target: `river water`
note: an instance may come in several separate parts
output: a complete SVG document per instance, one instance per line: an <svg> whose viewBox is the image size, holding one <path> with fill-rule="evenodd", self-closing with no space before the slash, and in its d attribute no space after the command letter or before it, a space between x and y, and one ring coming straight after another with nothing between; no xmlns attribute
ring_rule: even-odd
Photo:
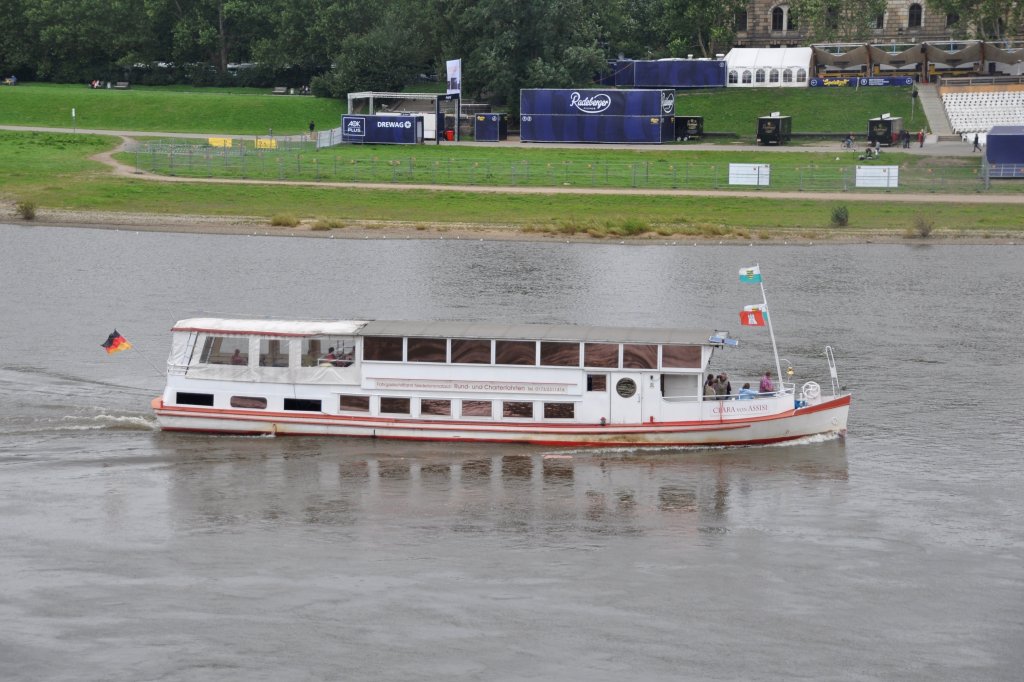
<svg viewBox="0 0 1024 682"><path fill-rule="evenodd" d="M170 234L0 225L0 669L2 680L676 680L680 679L1019 680L1024 666L1024 469L1020 445L1024 284L1018 246L731 246L580 244L440 240L343 240ZM515 446L406 444L353 439L211 437L157 432L147 404L160 391L171 326L179 318L210 314L351 319L458 319L738 329L737 310L760 299L757 287L737 283L737 270L758 261L763 269L781 354L796 367L796 380L828 381L822 346L833 344L841 381L854 395L848 438L726 450L576 451ZM767 332L743 328L741 348L717 352L714 362L737 380L771 367ZM99 346L116 326L136 349L108 357Z"/></svg>

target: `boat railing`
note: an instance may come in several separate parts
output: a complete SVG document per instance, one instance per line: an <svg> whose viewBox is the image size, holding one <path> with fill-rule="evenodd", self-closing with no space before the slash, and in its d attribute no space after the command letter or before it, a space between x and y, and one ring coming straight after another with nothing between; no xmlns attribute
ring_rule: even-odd
<svg viewBox="0 0 1024 682"><path fill-rule="evenodd" d="M188 367L189 366L180 364L168 362L167 365L167 376L181 376L185 375Z"/></svg>

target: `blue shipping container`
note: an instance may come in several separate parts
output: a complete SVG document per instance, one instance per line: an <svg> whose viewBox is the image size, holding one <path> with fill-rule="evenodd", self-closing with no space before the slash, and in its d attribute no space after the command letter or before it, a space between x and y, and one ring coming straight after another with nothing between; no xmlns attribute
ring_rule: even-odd
<svg viewBox="0 0 1024 682"><path fill-rule="evenodd" d="M727 79L727 71L726 62L721 60L687 60L678 59L661 61L635 61L633 82L629 85L642 88L667 88L678 89L693 88L726 87Z"/></svg>
<svg viewBox="0 0 1024 682"><path fill-rule="evenodd" d="M522 117L520 135L522 142L575 142L598 143L643 143L656 144L674 140L674 118L669 116L591 116L580 114L559 116L527 115Z"/></svg>
<svg viewBox="0 0 1024 682"><path fill-rule="evenodd" d="M988 163L993 164L1024 164L1024 126L995 126L988 132L985 152Z"/></svg>
<svg viewBox="0 0 1024 682"><path fill-rule="evenodd" d="M422 116L344 115L342 119L342 141L347 143L384 144L415 144L422 142L423 130Z"/></svg>
<svg viewBox="0 0 1024 682"><path fill-rule="evenodd" d="M483 141L493 142L507 140L507 114L503 113L488 113L486 114L478 114L475 118L474 137L476 141L485 142Z"/></svg>
<svg viewBox="0 0 1024 682"><path fill-rule="evenodd" d="M674 91L664 90L564 89L563 89L522 89L521 94L520 112L524 115L571 115L652 116L673 115L675 107Z"/></svg>

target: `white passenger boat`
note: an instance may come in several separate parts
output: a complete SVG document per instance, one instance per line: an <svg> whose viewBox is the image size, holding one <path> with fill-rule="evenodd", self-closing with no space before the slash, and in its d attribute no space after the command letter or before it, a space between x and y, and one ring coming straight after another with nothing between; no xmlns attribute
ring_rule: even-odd
<svg viewBox="0 0 1024 682"><path fill-rule="evenodd" d="M819 434L845 435L851 396L840 391L831 349L825 348L833 394L824 396L817 382L805 382L800 389L783 381L772 390L749 397L704 397L703 380L715 349L739 343L723 331L454 322L342 321L326 322L200 318L183 320L174 325L165 392L151 403L163 430L247 434L356 436L412 440L518 442L565 446L699 446L773 443Z"/></svg>

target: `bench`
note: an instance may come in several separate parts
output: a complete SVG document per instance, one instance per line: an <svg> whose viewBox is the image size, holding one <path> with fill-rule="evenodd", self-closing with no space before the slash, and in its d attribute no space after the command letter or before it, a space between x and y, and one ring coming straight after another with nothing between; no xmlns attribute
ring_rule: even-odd
<svg viewBox="0 0 1024 682"><path fill-rule="evenodd" d="M128 82L120 81L122 82L117 82L113 85L114 89L129 89L130 87L130 83Z"/></svg>
<svg viewBox="0 0 1024 682"><path fill-rule="evenodd" d="M271 94L277 95L281 95L288 94L288 88L283 86L274 87Z"/></svg>

